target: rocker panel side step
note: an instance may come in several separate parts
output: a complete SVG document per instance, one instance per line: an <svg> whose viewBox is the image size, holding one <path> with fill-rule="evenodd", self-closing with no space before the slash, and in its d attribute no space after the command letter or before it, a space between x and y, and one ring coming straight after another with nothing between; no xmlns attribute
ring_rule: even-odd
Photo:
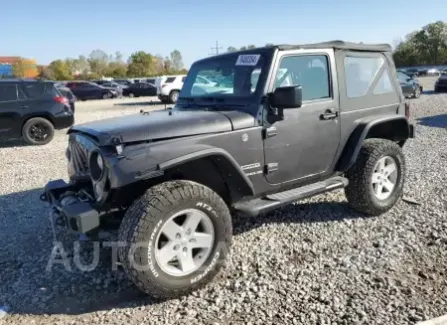
<svg viewBox="0 0 447 325"><path fill-rule="evenodd" d="M303 199L337 189L343 188L348 185L348 179L338 176L322 181L297 188L269 195L263 198L259 198L233 206L236 210L250 216L255 216L261 213L276 209L277 208L294 202Z"/></svg>

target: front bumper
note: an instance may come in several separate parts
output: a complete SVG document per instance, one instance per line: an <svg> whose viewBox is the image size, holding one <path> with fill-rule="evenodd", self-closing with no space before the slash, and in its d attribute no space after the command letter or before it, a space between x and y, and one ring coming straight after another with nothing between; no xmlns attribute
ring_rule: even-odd
<svg viewBox="0 0 447 325"><path fill-rule="evenodd" d="M72 112L68 113L65 113L54 116L53 120L55 129L64 129L70 127L74 124L74 116Z"/></svg>
<svg viewBox="0 0 447 325"><path fill-rule="evenodd" d="M51 208L50 216L52 221L57 225L66 227L74 231L82 233L87 233L92 230L99 227L100 223L100 213L96 210L94 208L91 202L88 198L79 196L78 194L82 189L82 185L78 184L67 184L64 180L60 179L58 180L50 181L45 187L44 192L40 197L41 200L49 203Z"/></svg>

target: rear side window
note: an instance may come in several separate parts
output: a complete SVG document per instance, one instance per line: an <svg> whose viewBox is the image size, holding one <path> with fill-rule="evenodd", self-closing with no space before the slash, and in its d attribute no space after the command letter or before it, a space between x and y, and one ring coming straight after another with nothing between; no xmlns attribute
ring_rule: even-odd
<svg viewBox="0 0 447 325"><path fill-rule="evenodd" d="M182 82L184 82L186 78L187 77L183 77L182 80Z"/></svg>
<svg viewBox="0 0 447 325"><path fill-rule="evenodd" d="M25 83L21 86L23 87L26 94L29 99L34 99L39 98L43 96L46 90L47 85L44 83L37 82L35 83Z"/></svg>
<svg viewBox="0 0 447 325"><path fill-rule="evenodd" d="M376 95L384 94L393 92L394 90L385 61L384 57L356 57L346 56L345 61L346 89L348 98L358 98L366 95L375 81L378 80L373 90L373 94Z"/></svg>
<svg viewBox="0 0 447 325"><path fill-rule="evenodd" d="M16 85L14 84L1 84L0 82L0 102L9 101L13 101L18 99L18 90Z"/></svg>
<svg viewBox="0 0 447 325"><path fill-rule="evenodd" d="M170 83L174 82L176 78L174 77L168 77L165 82L166 83Z"/></svg>

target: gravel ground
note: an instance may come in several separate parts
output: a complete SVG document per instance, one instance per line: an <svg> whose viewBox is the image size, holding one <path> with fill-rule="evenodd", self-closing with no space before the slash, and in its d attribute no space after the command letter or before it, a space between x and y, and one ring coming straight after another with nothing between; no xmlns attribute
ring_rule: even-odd
<svg viewBox="0 0 447 325"><path fill-rule="evenodd" d="M71 272L58 263L50 271L45 271L54 245L48 214L48 207L39 201L40 190L50 179L66 178L66 164L64 155L67 139L63 131L58 132L53 142L45 147L20 146L17 142L0 143L0 234L2 249L0 255L0 307L9 310L0 321L9 324L240 324L412 324L447 313L446 259L447 237L447 189L445 185L447 150L447 94L432 94L433 78L423 78L426 93L419 99L412 101L412 118L417 125L416 138L405 145L408 169L405 194L419 203L413 204L402 201L388 213L376 218L367 218L348 209L342 190L319 196L257 218L236 219L234 243L228 265L211 284L187 297L168 301L154 301L140 294L126 278L122 270L111 270L110 249L101 248L99 266L90 272L81 272L71 263ZM137 112L147 102L147 98L78 103L77 122ZM84 242L82 251L85 264L90 262L93 244ZM73 244L64 240L64 248L70 256Z"/></svg>

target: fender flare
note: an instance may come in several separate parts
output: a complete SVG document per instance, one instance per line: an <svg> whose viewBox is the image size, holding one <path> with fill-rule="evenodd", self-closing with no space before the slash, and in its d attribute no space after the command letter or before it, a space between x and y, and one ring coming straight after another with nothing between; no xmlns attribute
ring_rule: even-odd
<svg viewBox="0 0 447 325"><path fill-rule="evenodd" d="M246 192L247 190L249 195L254 195L255 191L252 183L245 173L241 170L240 166L234 158L226 151L220 148L209 148L190 153L179 157L168 160L157 165L157 170L166 170L185 163L199 159L208 157L215 156L222 158L226 160L241 179L243 184L247 188L243 188L242 191Z"/></svg>
<svg viewBox="0 0 447 325"><path fill-rule="evenodd" d="M364 141L367 137L372 128L381 124L392 122L404 123L406 125L406 129L402 136L397 137L392 141L397 141L404 140L408 139L410 135L410 126L407 119L403 116L397 115L390 116L383 116L378 118L372 119L362 120L358 121L358 125L351 134L347 142L346 143L341 155L337 162L335 170L343 172L349 169L355 162L360 151Z"/></svg>

